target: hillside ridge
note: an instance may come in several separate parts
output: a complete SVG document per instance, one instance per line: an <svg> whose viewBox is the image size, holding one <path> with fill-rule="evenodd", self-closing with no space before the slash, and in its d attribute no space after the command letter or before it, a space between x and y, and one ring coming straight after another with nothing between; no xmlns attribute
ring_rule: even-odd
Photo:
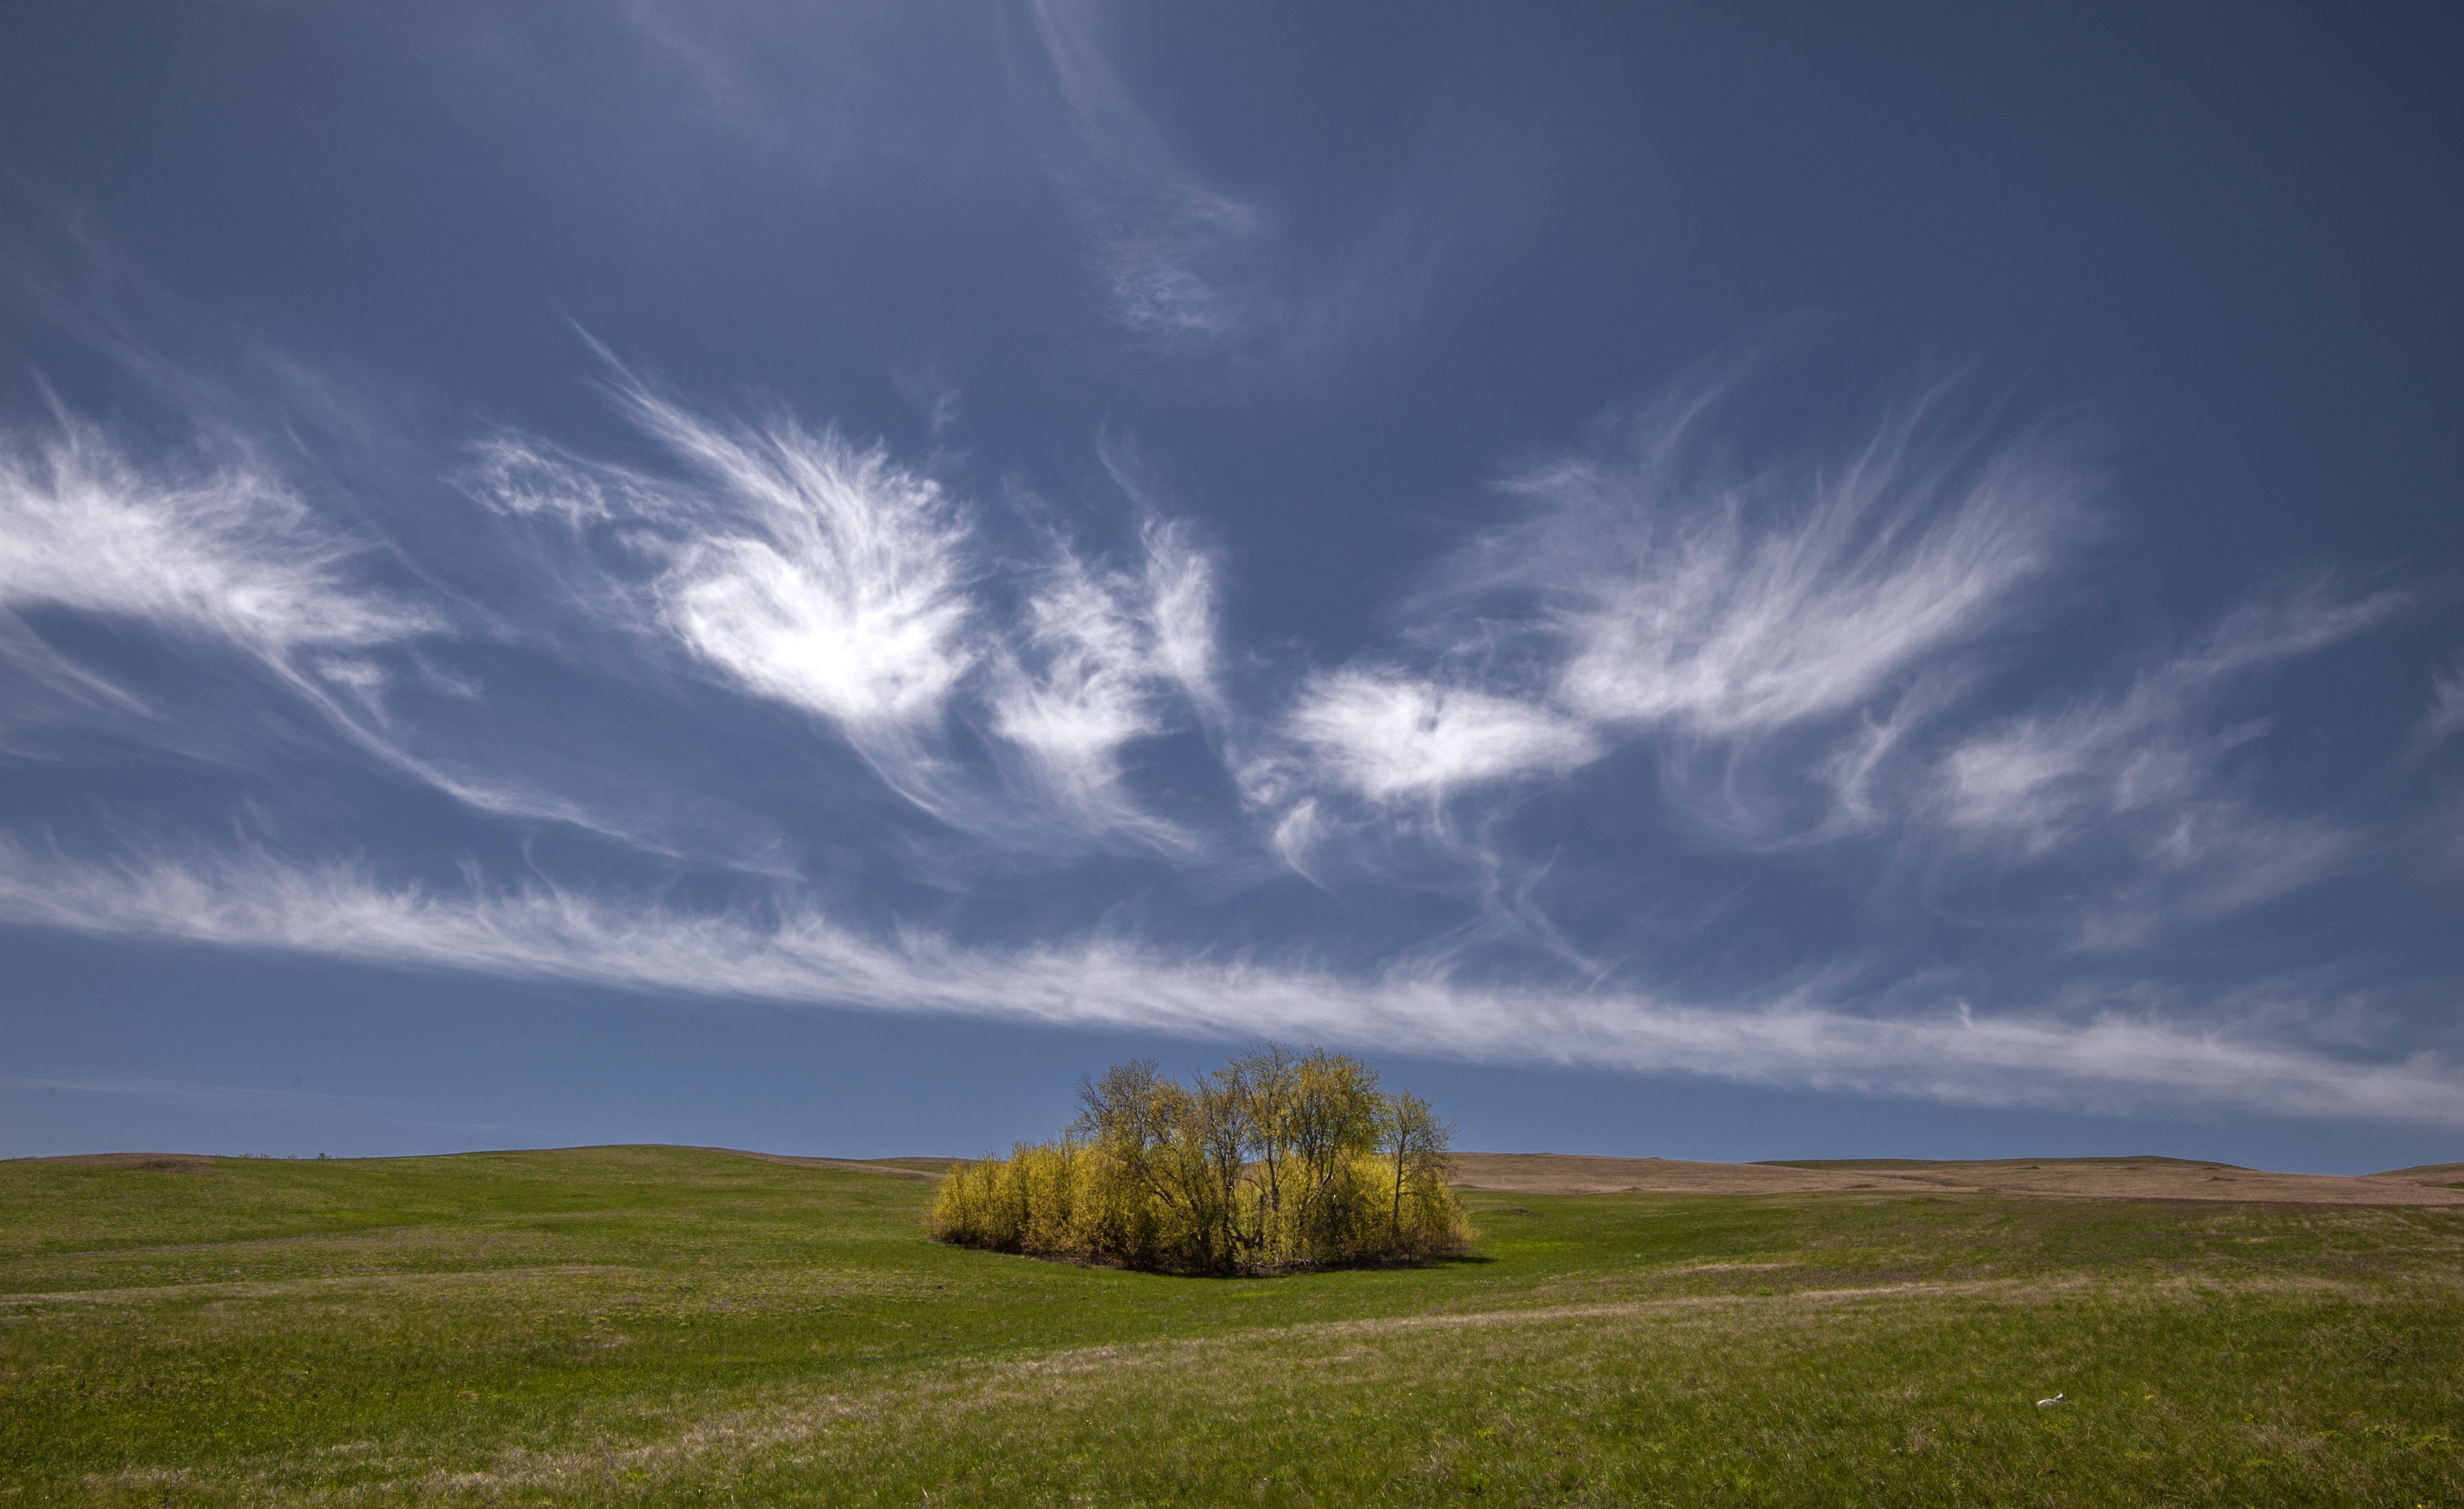
<svg viewBox="0 0 2464 1509"><path fill-rule="evenodd" d="M2158 1154L1982 1160L1849 1159L1766 1160L1748 1163L1541 1152L1459 1152L1456 1184L1465 1190L1548 1194L1656 1193L1747 1195L1821 1192L1978 1194L2336 1205L2464 1206L2464 1163L2431 1164L2359 1176L2288 1173ZM967 1159L923 1155L867 1159L787 1154L703 1145L613 1144L556 1148L490 1149L494 1152L582 1152L624 1149L715 1153L789 1166L904 1179L932 1180ZM215 1154L130 1151L35 1156L0 1162L196 1172L213 1171ZM407 1156L451 1158L483 1155L466 1152Z"/></svg>

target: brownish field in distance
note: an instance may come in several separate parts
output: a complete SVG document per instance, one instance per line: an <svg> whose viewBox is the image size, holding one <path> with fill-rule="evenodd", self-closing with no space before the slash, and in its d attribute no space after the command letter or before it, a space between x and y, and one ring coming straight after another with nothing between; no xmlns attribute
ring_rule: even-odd
<svg viewBox="0 0 2464 1509"><path fill-rule="evenodd" d="M1457 1185L1466 1190L1553 1194L1621 1193L1761 1194L1846 1191L1887 1192L1976 1193L2365 1206L2464 1206L2464 1162L2428 1165L2360 1176L2296 1174L2160 1156L1947 1161L1896 1160L1791 1160L1743 1164L1568 1154L1456 1152ZM930 1180L965 1159L923 1156L855 1160L708 1148L780 1164ZM29 1159L24 1162L213 1171L212 1158L200 1154L130 1152Z"/></svg>
<svg viewBox="0 0 2464 1509"><path fill-rule="evenodd" d="M1797 1160L1743 1164L1562 1154L1463 1152L1455 1154L1459 1187L1473 1190L1564 1194L1626 1192L1753 1194L1834 1191L2013 1194L2349 1205L2464 1206L2464 1163L2431 1165L2356 1177L2281 1173L2225 1164L2157 1156L1962 1161L1876 1160ZM856 1161L752 1154L779 1162L914 1177L934 1177L958 1159L913 1157Z"/></svg>
<svg viewBox="0 0 2464 1509"><path fill-rule="evenodd" d="M945 1157L901 1157L861 1160L788 1155L736 1149L693 1148L689 1150L738 1152L742 1155L775 1163L851 1172L880 1174L917 1179L937 1179L949 1167L968 1160Z"/></svg>
<svg viewBox="0 0 2464 1509"><path fill-rule="evenodd" d="M2428 1166L2357 1177L2282 1173L2160 1156L1968 1161L1853 1160L1739 1164L1537 1153L1457 1153L1458 1183L1467 1189L1557 1194L1623 1192L1752 1193L1866 1190L1898 1192L1992 1193L2321 1204L2447 1206L2464 1204L2464 1163Z"/></svg>

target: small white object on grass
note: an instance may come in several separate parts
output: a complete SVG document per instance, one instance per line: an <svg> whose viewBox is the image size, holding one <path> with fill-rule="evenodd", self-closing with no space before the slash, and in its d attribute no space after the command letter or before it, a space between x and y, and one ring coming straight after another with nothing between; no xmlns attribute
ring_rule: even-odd
<svg viewBox="0 0 2464 1509"><path fill-rule="evenodd" d="M2061 1404L2066 1402L2065 1394L2058 1391L2056 1395L2036 1401L2036 1407L2040 1409Z"/></svg>

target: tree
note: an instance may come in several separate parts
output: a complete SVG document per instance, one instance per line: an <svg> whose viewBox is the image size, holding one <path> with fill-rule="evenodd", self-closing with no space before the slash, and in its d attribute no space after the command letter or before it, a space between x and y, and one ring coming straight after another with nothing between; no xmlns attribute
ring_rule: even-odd
<svg viewBox="0 0 2464 1509"><path fill-rule="evenodd" d="M1080 1114L1061 1138L957 1169L945 1178L931 1221L945 1240L1005 1251L1193 1273L1265 1272L1347 1262L1419 1259L1460 1250L1471 1233L1451 1187L1450 1128L1417 1095L1381 1093L1375 1069L1347 1055L1265 1044L1184 1083L1166 1078L1152 1060L1117 1064L1079 1085Z"/></svg>
<svg viewBox="0 0 2464 1509"><path fill-rule="evenodd" d="M1404 1241L1404 1208L1407 1192L1421 1200L1431 1189L1444 1190L1450 1183L1453 1168L1450 1152L1453 1125L1437 1117L1423 1099L1407 1091L1384 1098L1379 1127L1382 1149L1392 1165L1392 1192L1389 1222L1392 1241L1400 1248Z"/></svg>

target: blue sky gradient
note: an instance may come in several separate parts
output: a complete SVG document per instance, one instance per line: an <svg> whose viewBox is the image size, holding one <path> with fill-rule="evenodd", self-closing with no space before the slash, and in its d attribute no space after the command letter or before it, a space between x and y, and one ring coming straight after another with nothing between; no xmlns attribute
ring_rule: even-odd
<svg viewBox="0 0 2464 1509"><path fill-rule="evenodd" d="M2464 891L2464 448L2453 352L2464 345L2464 147L2450 84L2464 27L2434 12L2238 7L1647 13L1578 9L663 4L20 7L0 71L0 1154L145 1146L337 1154L642 1139L852 1153L972 1150L1050 1129L1077 1075L1135 1052L1191 1063L1259 1036L1358 1050L1455 1110L1464 1145L1721 1157L2166 1151L2347 1171L2453 1157L2464 1121L2456 999Z"/></svg>

